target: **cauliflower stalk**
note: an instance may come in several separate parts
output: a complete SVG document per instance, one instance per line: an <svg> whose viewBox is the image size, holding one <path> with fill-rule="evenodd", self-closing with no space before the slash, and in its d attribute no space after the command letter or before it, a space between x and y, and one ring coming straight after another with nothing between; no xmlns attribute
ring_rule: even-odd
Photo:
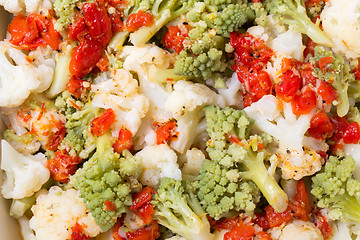
<svg viewBox="0 0 360 240"><path fill-rule="evenodd" d="M1 169L5 171L6 175L5 181L2 186L2 193L5 198L19 199L32 196L36 192L40 190L43 184L47 182L50 176L50 171L45 167L46 157L41 153L34 155L23 155L17 152L6 140L1 140L1 147L2 151L1 156Z"/></svg>
<svg viewBox="0 0 360 240"><path fill-rule="evenodd" d="M74 189L63 190L57 186L53 186L46 194L42 194L37 198L36 203L31 209L33 216L30 220L30 226L35 232L37 240L60 239L71 239L72 230L70 229L77 223L82 226L85 236L94 237L103 231L101 229L95 221L85 204L79 196L78 191Z"/></svg>
<svg viewBox="0 0 360 240"><path fill-rule="evenodd" d="M40 93L48 89L51 84L55 68L54 51L48 47L46 48L39 48L36 50L32 51L27 55L22 51L11 46L9 42L0 42L0 89L0 107L15 107L21 105L31 93ZM29 63L28 59L34 59Z"/></svg>
<svg viewBox="0 0 360 240"><path fill-rule="evenodd" d="M244 109L248 116L254 119L255 121L254 127L274 137L279 143L278 155L280 158L279 166L281 167L283 178L288 179L292 178L298 180L305 176L308 176L313 174L320 170L322 165L322 159L320 155L316 153L312 146L304 146L304 136L307 130L310 126L310 121L314 113L312 113L298 117L292 113L291 105L288 103L284 103L283 115L282 115L278 105L280 104L275 96L267 95L260 99L259 101Z"/></svg>

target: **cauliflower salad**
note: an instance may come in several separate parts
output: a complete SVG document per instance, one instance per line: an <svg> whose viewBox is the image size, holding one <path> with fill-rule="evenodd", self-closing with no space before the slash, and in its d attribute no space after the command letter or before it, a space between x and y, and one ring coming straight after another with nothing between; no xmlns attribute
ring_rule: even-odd
<svg viewBox="0 0 360 240"><path fill-rule="evenodd" d="M360 0L68 0L0 0L0 5L13 15L5 39L0 42L0 121L5 127L1 135L1 194L12 203L8 213L19 222L19 239L30 240L221 240L360 240Z"/></svg>

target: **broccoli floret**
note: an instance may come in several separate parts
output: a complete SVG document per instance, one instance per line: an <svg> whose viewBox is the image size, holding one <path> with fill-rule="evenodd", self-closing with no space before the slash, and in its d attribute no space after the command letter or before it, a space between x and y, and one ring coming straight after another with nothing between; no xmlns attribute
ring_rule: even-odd
<svg viewBox="0 0 360 240"><path fill-rule="evenodd" d="M175 74L198 78L203 77L201 78L207 79L218 73L224 73L229 66L229 65L223 53L223 50L225 46L224 38L217 36L213 33L211 31L207 31L206 27L199 25L197 27L189 31L189 37L191 44L180 52L178 56L177 54L174 70Z"/></svg>
<svg viewBox="0 0 360 240"><path fill-rule="evenodd" d="M165 177L162 180L152 203L154 204L155 210L154 218L162 225L174 232L189 240L210 240L214 238L210 231L210 225L205 213L196 197L189 187L186 192L181 181Z"/></svg>
<svg viewBox="0 0 360 240"><path fill-rule="evenodd" d="M351 156L343 158L332 156L330 156L322 170L313 177L312 178L312 188L311 193L318 199L317 206L321 208L329 208L329 217L334 220L338 219L345 222L348 221L354 221L360 224L360 181L354 179L352 175L354 171L355 163L354 159Z"/></svg>
<svg viewBox="0 0 360 240"><path fill-rule="evenodd" d="M314 24L311 20L307 15L303 0L265 0L264 4L268 12L272 14L276 23L280 26L288 25L288 27L292 30L305 34L313 40L314 42L324 46L331 47L333 46L333 44L329 37L321 30L319 26L319 22Z"/></svg>
<svg viewBox="0 0 360 240"><path fill-rule="evenodd" d="M206 150L209 154L210 159L216 164L211 164L205 161L200 173L198 186L199 190L198 196L205 209L213 217L218 218L225 212L229 210L245 210L249 213L251 213L259 199L255 185L259 188L262 193L272 207L278 212L282 212L286 210L288 200L287 196L277 183L274 177L268 170L265 165L265 160L269 154L264 150L268 140L264 140L259 136L248 136L253 121L246 116L245 112L227 107L224 109L214 106L206 106L205 112L207 123L207 131L210 137ZM214 180L209 179L213 174Z"/></svg>
<svg viewBox="0 0 360 240"><path fill-rule="evenodd" d="M98 224L105 233L108 230L115 224L118 217L125 212L127 206L132 204L130 179L134 177L137 178L141 173L142 169L141 161L131 155L129 151L125 150L122 157L113 151L110 133L106 133L96 139L96 151L92 157L77 171L73 177L72 181L75 189L79 190L79 195L84 201ZM114 207L107 208L108 203Z"/></svg>
<svg viewBox="0 0 360 240"><path fill-rule="evenodd" d="M54 26L56 30L61 31L67 28L68 25L72 23L73 20L75 15L75 11L77 3L85 1L83 0L55 0L54 5L55 14L58 19L57 20Z"/></svg>
<svg viewBox="0 0 360 240"><path fill-rule="evenodd" d="M72 97L68 91L64 91L56 100L55 104L58 108L64 112L67 120L65 124L66 131L66 135L59 147L60 150L64 150L71 155L78 156L83 159L87 158L91 152L95 149L95 145L94 138L90 132L89 127L91 122L99 113L100 109L92 106L90 102L84 105L84 103Z"/></svg>
<svg viewBox="0 0 360 240"><path fill-rule="evenodd" d="M136 12L139 10L147 11L152 14L154 23L150 26L144 26L139 29L133 33L130 34L130 42L136 46L144 45L147 42L166 24L170 21L178 17L182 14L188 12L193 6L196 0L142 0L138 1L134 0L130 2L128 9L132 9L125 12L125 13L129 13Z"/></svg>
<svg viewBox="0 0 360 240"><path fill-rule="evenodd" d="M349 104L348 87L350 83L355 82L354 74L351 73L350 66L345 63L344 59L340 55L336 54L329 50L329 52L322 47L315 47L314 57L311 58L310 61L314 67L313 72L322 80L326 81L332 85L338 93L338 97L336 105L337 107L337 114L341 117L345 116L349 110ZM320 59L325 57L330 57L333 59L332 62L326 65L326 69L320 69L318 64Z"/></svg>
<svg viewBox="0 0 360 240"><path fill-rule="evenodd" d="M238 181L240 176L238 170L229 170L223 167L219 164L215 162L207 160L204 160L200 171L199 181L194 185L199 189L197 195L206 211L211 216L217 219L221 218L223 214L233 210L238 211L243 210L249 214L253 213L257 203L260 198L260 192L257 186L251 181L244 180L242 181Z"/></svg>

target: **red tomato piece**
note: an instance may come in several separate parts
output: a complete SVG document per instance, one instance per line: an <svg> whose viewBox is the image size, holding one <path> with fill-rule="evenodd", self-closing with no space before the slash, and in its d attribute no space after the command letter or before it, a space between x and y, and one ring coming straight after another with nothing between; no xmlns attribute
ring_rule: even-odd
<svg viewBox="0 0 360 240"><path fill-rule="evenodd" d="M103 72L104 72L108 71L109 63L109 61L106 55L103 55L99 61L97 62L96 66Z"/></svg>
<svg viewBox="0 0 360 240"><path fill-rule="evenodd" d="M281 80L275 87L276 96L277 96L281 99L286 102L290 102L295 96L300 86L301 80L299 76L295 74L292 70L288 70L282 75L280 76Z"/></svg>
<svg viewBox="0 0 360 240"><path fill-rule="evenodd" d="M316 45L316 43L315 42L310 39L312 38L308 38L305 44L305 48L303 54L304 58L305 58L310 54L312 56L314 56L314 52Z"/></svg>
<svg viewBox="0 0 360 240"><path fill-rule="evenodd" d="M264 212L262 213L255 213L255 217L253 219L253 223L257 224L258 225L264 230L265 230L269 229L269 225L266 217L266 213Z"/></svg>
<svg viewBox="0 0 360 240"><path fill-rule="evenodd" d="M142 206L151 201L152 197L152 195L156 193L156 191L151 188L152 187L146 186L139 192L134 194L133 196L133 200L132 205L128 208L132 211L134 211L138 209Z"/></svg>
<svg viewBox="0 0 360 240"><path fill-rule="evenodd" d="M293 99L291 103L292 107L292 110L295 115L300 115L310 113L312 109L314 109L316 106L316 101L317 101L315 92L310 88L308 87L306 87L304 91L299 95L296 95Z"/></svg>
<svg viewBox="0 0 360 240"><path fill-rule="evenodd" d="M120 128L119 135L117 140L113 145L114 151L118 153L122 153L122 151L126 149L131 150L133 146L132 137L133 135L130 130L128 130L124 128L122 128L121 130Z"/></svg>
<svg viewBox="0 0 360 240"><path fill-rule="evenodd" d="M81 78L90 72L95 66L97 62L101 59L103 52L103 47L100 41L92 38L88 34L81 43L80 41L79 46L73 49L72 55L69 67L71 74L77 77L77 78Z"/></svg>
<svg viewBox="0 0 360 240"><path fill-rule="evenodd" d="M136 211L135 210L136 215L140 216L143 221L144 224L146 225L151 223L152 222L152 218L155 213L155 212L154 208L152 204L148 202Z"/></svg>
<svg viewBox="0 0 360 240"><path fill-rule="evenodd" d="M50 136L49 136L45 145L45 147L47 150L56 151L63 140L66 134L66 129L63 123L59 122L53 127L57 129L56 132L52 133L50 133Z"/></svg>
<svg viewBox="0 0 360 240"><path fill-rule="evenodd" d="M237 226L236 226L226 233L225 234L223 239L226 240L251 240L255 235L255 231L254 227L247 225L246 225L241 221L240 220Z"/></svg>
<svg viewBox="0 0 360 240"><path fill-rule="evenodd" d="M11 35L10 42L15 45L20 47L21 49L30 50L36 49L39 46L43 46L48 45L53 49L57 50L61 41L61 36L54 28L52 20L53 16L44 16L40 14L32 14L27 17L20 15L15 16L11 23L9 25L8 30Z"/></svg>
<svg viewBox="0 0 360 240"><path fill-rule="evenodd" d="M360 138L360 127L358 123L357 122L353 122L347 126L343 134L343 140L345 144L356 144L359 142Z"/></svg>
<svg viewBox="0 0 360 240"><path fill-rule="evenodd" d="M261 231L257 233L256 234L255 239L264 240L272 240L271 236L266 232L262 231Z"/></svg>
<svg viewBox="0 0 360 240"><path fill-rule="evenodd" d="M359 80L360 80L360 57L358 60L358 64L352 71L352 73L354 73L356 79Z"/></svg>
<svg viewBox="0 0 360 240"><path fill-rule="evenodd" d="M291 221L293 217L290 211L289 212L289 208L285 211L281 213L276 212L271 205L267 205L269 206L265 207L266 217L268 224L269 228L271 228L279 226L283 223L287 223Z"/></svg>
<svg viewBox="0 0 360 240"><path fill-rule="evenodd" d="M324 57L320 58L318 63L319 65L319 69L325 74L329 64L330 64L335 60L331 57Z"/></svg>
<svg viewBox="0 0 360 240"><path fill-rule="evenodd" d="M175 26L170 26L167 31L162 40L162 41L164 45L167 49L173 49L175 52L180 53L181 49L182 51L184 47L183 45L183 42L187 36L187 34L183 35L179 27Z"/></svg>
<svg viewBox="0 0 360 240"><path fill-rule="evenodd" d="M123 215L117 219L117 221L113 227L113 231L112 236L113 240L126 240L126 238L121 237L118 232L119 232L119 228L123 225L123 220L125 216L125 214L121 214Z"/></svg>
<svg viewBox="0 0 360 240"><path fill-rule="evenodd" d="M66 87L70 94L71 93L75 98L79 98L83 92L85 88L84 88L83 84L85 81L80 79L73 76L68 82L67 81Z"/></svg>
<svg viewBox="0 0 360 240"><path fill-rule="evenodd" d="M109 211L114 211L116 209L116 205L111 201L108 200L104 201L104 210Z"/></svg>
<svg viewBox="0 0 360 240"><path fill-rule="evenodd" d="M102 46L106 46L109 42L111 40L112 34L112 27L110 19L108 16L106 8L102 5L101 5L94 2L92 3L85 3L82 8L85 22L88 27L90 36L93 38L98 39L101 43Z"/></svg>
<svg viewBox="0 0 360 240"><path fill-rule="evenodd" d="M253 74L249 74L249 92L254 95L256 99L260 99L265 95L269 95L272 91L272 83L270 77L267 72L263 71L259 71L257 74L254 70Z"/></svg>
<svg viewBox="0 0 360 240"><path fill-rule="evenodd" d="M145 12L141 10L140 10L136 13L130 14L127 21L126 22L126 26L128 31L133 32L137 31L140 27L145 26L151 26L153 23L153 17L150 12Z"/></svg>
<svg viewBox="0 0 360 240"><path fill-rule="evenodd" d="M308 133L309 133L311 137L321 140L322 140L331 135L334 129L334 128L328 117L325 112L322 112L315 114L312 118L310 122L310 128L308 129Z"/></svg>
<svg viewBox="0 0 360 240"><path fill-rule="evenodd" d="M317 77L313 75L313 66L310 64L312 63L302 63L298 70L299 70L302 80L303 81L302 84L301 88L308 85L309 84L313 85L311 86L316 86L316 83L318 79Z"/></svg>
<svg viewBox="0 0 360 240"><path fill-rule="evenodd" d="M225 229L229 230L234 228L235 227L239 226L240 222L242 223L241 219L237 216L237 217L221 219L216 221L215 225L215 229L220 230Z"/></svg>
<svg viewBox="0 0 360 240"><path fill-rule="evenodd" d="M75 41L79 41L83 39L86 34L88 33L87 28L87 24L86 26L85 20L83 15L78 13L75 17L75 22L70 25L69 26L67 30L68 38Z"/></svg>
<svg viewBox="0 0 360 240"><path fill-rule="evenodd" d="M314 224L319 228L321 232L324 237L324 239L329 239L332 234L332 229L327 220L324 216L323 217L319 210L318 210L313 213L314 220Z"/></svg>
<svg viewBox="0 0 360 240"><path fill-rule="evenodd" d="M156 221L153 221L150 226L149 226L139 229L133 233L129 232L126 233L126 236L128 240L154 240L160 236L160 230L159 226Z"/></svg>
<svg viewBox="0 0 360 240"><path fill-rule="evenodd" d="M69 155L59 150L55 152L55 158L51 158L51 159L47 161L47 167L49 170L52 178L59 182L63 183L67 183L69 180L69 176L75 173L77 166L81 161L81 158L74 156Z"/></svg>
<svg viewBox="0 0 360 240"><path fill-rule="evenodd" d="M84 230L82 226L81 226L77 221L75 225L71 227L71 240L86 240L90 239L89 236L87 236L84 232Z"/></svg>
<svg viewBox="0 0 360 240"><path fill-rule="evenodd" d="M155 122L154 125L156 128L155 132L156 134L157 144L163 144L169 142L169 141L177 139L177 132L175 132L175 128L177 127L177 124L175 120L171 120L167 122L162 124L159 124Z"/></svg>
<svg viewBox="0 0 360 240"><path fill-rule="evenodd" d="M337 93L331 85L331 84L328 83L324 81L321 81L320 85L317 90L317 91L322 98L323 102L324 100L327 105L328 105L332 103L333 101L337 99L338 95Z"/></svg>
<svg viewBox="0 0 360 240"><path fill-rule="evenodd" d="M284 73L289 70L293 71L293 70L298 68L298 65L301 63L299 62L295 59L291 58L283 58L282 61L281 65L281 69L282 73Z"/></svg>
<svg viewBox="0 0 360 240"><path fill-rule="evenodd" d="M92 120L92 121L90 124L90 130L93 136L102 136L105 132L109 130L110 126L111 126L115 119L115 115L114 111L110 108L108 108L98 117Z"/></svg>

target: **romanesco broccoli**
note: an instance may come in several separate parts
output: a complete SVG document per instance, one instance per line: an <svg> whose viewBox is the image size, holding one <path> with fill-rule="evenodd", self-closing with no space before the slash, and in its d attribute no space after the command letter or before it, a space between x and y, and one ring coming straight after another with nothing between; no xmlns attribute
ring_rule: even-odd
<svg viewBox="0 0 360 240"><path fill-rule="evenodd" d="M351 73L349 65L345 63L344 59L340 55L336 54L329 50L329 52L322 47L315 47L314 56L309 60L316 67L312 70L320 79L329 82L334 87L338 94L337 113L340 117L344 116L348 113L349 109L349 102L348 89L349 83L354 82L355 80L354 74ZM329 64L327 64L325 69L320 69L319 64L320 59L324 58L329 57L333 59Z"/></svg>
<svg viewBox="0 0 360 240"><path fill-rule="evenodd" d="M350 156L343 158L332 156L330 156L322 170L312 178L312 188L311 192L318 200L317 205L321 208L329 208L329 217L334 220L349 221L360 223L360 181L354 179L352 175L354 171L355 162L353 158Z"/></svg>
<svg viewBox="0 0 360 240"><path fill-rule="evenodd" d="M205 109L207 124L207 129L210 139L207 143L207 151L211 160L216 164L211 164L207 161L204 162L200 173L198 185L199 192L198 196L202 204L212 217L219 218L221 214L230 210L245 210L251 213L259 199L256 188L253 184L246 180L250 180L255 183L269 203L277 212L282 212L286 210L288 198L284 191L280 188L273 175L267 169L264 162L268 155L264 148L269 142L267 138L254 135L248 137L250 129L253 122L247 116L245 112L228 107L223 109L215 106L207 106ZM210 181L211 175L214 175L214 180Z"/></svg>
<svg viewBox="0 0 360 240"><path fill-rule="evenodd" d="M116 222L117 218L126 210L125 207L132 205L130 177L138 178L142 170L141 163L138 159L133 157L129 151L123 151L123 157L113 151L110 133L106 133L96 139L96 151L92 157L74 174L72 181L75 189L79 190L79 194L92 214L98 224L104 232L110 229ZM108 209L108 205L113 206Z"/></svg>
<svg viewBox="0 0 360 240"><path fill-rule="evenodd" d="M55 14L58 19L57 20L54 26L55 26L56 30L61 31L67 28L68 25L71 24L75 16L75 10L77 3L84 1L85 0L55 0L54 5Z"/></svg>
<svg viewBox="0 0 360 240"><path fill-rule="evenodd" d="M181 181L165 177L162 180L153 201L155 209L155 214L154 216L158 223L166 227L175 233L189 240L210 240L214 238L210 231L210 225L205 213L196 197L190 188L185 190Z"/></svg>
<svg viewBox="0 0 360 240"><path fill-rule="evenodd" d="M195 1L195 0L154 0L146 1L147 0L134 1L134 0L129 3L128 7L129 9L124 12L126 13L133 13L139 11L137 10L147 11L151 13L153 17L153 24L150 26L144 26L134 32L130 34L130 40L133 45L138 46L142 46L147 42L166 24L170 21L178 17L182 14L185 13L191 9Z"/></svg>
<svg viewBox="0 0 360 240"><path fill-rule="evenodd" d="M306 9L303 0L265 0L264 3L265 8L272 14L274 19L278 26L284 28L286 24L291 30L305 34L313 40L314 42L324 46L329 47L333 46L333 44L329 37L321 30L319 26L319 22L313 23L307 15Z"/></svg>

